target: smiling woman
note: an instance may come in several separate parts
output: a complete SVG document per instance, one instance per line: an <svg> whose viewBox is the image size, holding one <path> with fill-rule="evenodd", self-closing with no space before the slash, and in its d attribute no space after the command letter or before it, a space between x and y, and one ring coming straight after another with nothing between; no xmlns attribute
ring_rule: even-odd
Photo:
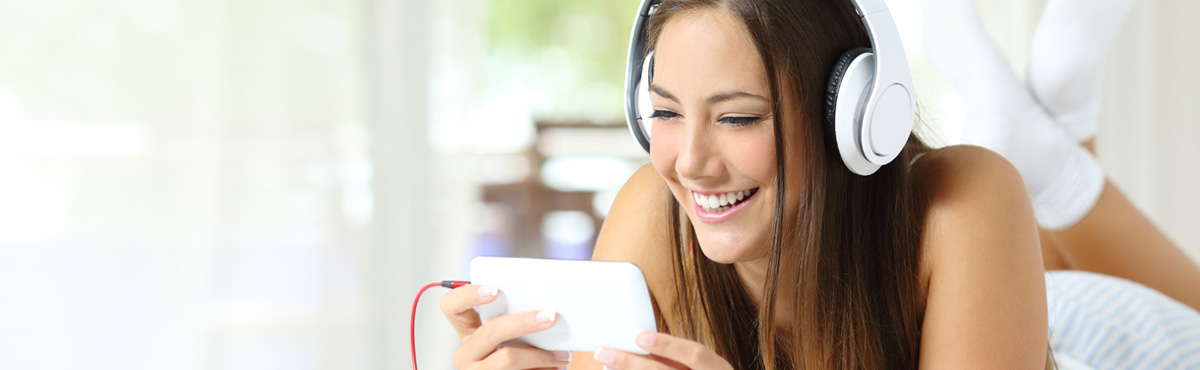
<svg viewBox="0 0 1200 370"><path fill-rule="evenodd" d="M850 174L827 140L822 113L827 75L841 51L870 44L850 2L818 2L800 5L735 2L665 2L650 19L648 49L656 52L650 88L654 112L650 151L654 169L671 192L668 220L685 220L673 224L667 259L682 268L656 268L670 284L657 295L668 332L703 344L738 368L788 368L803 364L807 367L890 367L915 362L919 310L923 306L917 276L920 225L924 209L919 186L903 166L886 166L870 178ZM595 256L607 259L629 230L609 229L599 245ZM904 164L929 149L915 137L896 161ZM730 209L710 209L723 204L719 195L742 192L754 194ZM768 14L791 14L795 21L772 23ZM697 297L725 297L696 305L677 305ZM888 268L897 275L870 273ZM691 245L697 245L703 254L691 253ZM888 292L884 298L870 292Z"/></svg>
<svg viewBox="0 0 1200 370"><path fill-rule="evenodd" d="M962 354L978 353L1000 368L1029 368L1046 363L1046 309L1034 221L1017 174L994 154L969 147L935 151L911 169L908 164L930 148L913 136L895 160L868 177L850 172L828 138L822 113L829 74L844 51L871 45L866 31L850 1L666 1L650 17L647 49L655 52L650 85L654 136L649 148L652 164L634 175L619 194L599 236L593 259L634 261L646 274L663 333L642 338L658 361L601 348L592 356L576 353L574 367L651 368L675 364L697 369L876 368L915 368L918 360L961 367L979 364L962 361ZM443 310L462 335L469 335L455 358L460 367L519 368L556 366L552 353L518 349L495 350L485 338L541 329L531 315L520 328L477 323L468 307L486 303L486 298L467 297L474 289L458 289L443 298ZM964 328L1004 333L970 342L949 340L963 335ZM981 230L963 224L998 215L1009 221ZM988 199L962 196L960 192L993 193ZM942 351L924 354L921 347L936 343ZM939 312L936 320L922 319L926 310ZM969 287L989 294L958 295ZM1000 330L1007 326L1022 326L1022 330ZM981 312L967 307L992 307Z"/></svg>
<svg viewBox="0 0 1200 370"><path fill-rule="evenodd" d="M1029 369L1054 367L1049 351L1047 290L1038 225L1021 173L1001 155L978 147L929 148L919 136L903 130L903 148L893 153L866 140L872 134L865 122L855 149L894 159L871 171L859 171L844 155L839 126L839 85L867 46L875 46L869 62L884 66L884 50L898 47L868 36L872 15L885 11L882 1L666 0L656 8L644 7L640 15L649 17L645 44L649 102L638 101L638 115L629 117L635 137L648 148L653 163L634 174L620 191L598 237L593 259L634 262L643 270L654 302L660 332L639 334L638 345L653 355L646 358L608 348L575 355L571 368L654 369L684 368L699 369ZM568 356L532 348L500 346L505 340L554 326L528 312L481 324L471 307L490 303L486 287L469 287L446 294L442 309L464 340L455 358L460 368L563 368ZM1054 312L1085 311L1073 301L1057 305ZM1193 321L1185 307L1177 304L1168 310ZM643 104L653 108L647 124L640 119ZM871 109L853 109L868 117Z"/></svg>

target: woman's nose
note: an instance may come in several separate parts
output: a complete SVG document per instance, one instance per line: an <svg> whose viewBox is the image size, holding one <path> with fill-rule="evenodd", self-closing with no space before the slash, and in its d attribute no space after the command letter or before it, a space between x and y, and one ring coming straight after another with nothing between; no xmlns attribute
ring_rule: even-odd
<svg viewBox="0 0 1200 370"><path fill-rule="evenodd" d="M690 179L699 179L718 176L721 172L719 156L711 139L709 130L701 124L688 124L676 163L676 172L683 177Z"/></svg>

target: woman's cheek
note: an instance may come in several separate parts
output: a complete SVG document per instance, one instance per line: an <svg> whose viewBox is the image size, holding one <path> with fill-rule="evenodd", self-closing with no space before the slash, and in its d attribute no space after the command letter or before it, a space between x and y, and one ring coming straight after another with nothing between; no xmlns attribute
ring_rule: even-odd
<svg viewBox="0 0 1200 370"><path fill-rule="evenodd" d="M674 171L675 161L678 156L677 136L671 133L669 129L664 125L659 125L655 124L651 141L651 146L650 155L652 164L658 173L667 180L675 177Z"/></svg>
<svg viewBox="0 0 1200 370"><path fill-rule="evenodd" d="M736 147L736 154L730 157L730 161L736 161L737 166L744 175L761 182L768 182L775 177L776 165L774 134L773 127L769 124L764 124L754 130L747 132Z"/></svg>

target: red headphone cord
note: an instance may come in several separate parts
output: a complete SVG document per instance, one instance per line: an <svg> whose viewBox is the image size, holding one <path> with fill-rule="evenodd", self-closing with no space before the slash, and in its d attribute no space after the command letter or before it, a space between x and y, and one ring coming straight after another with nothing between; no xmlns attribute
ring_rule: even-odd
<svg viewBox="0 0 1200 370"><path fill-rule="evenodd" d="M426 285L419 290L414 300L410 322L410 343L412 354L413 370L417 370L417 362L415 342L415 319L419 300L423 293L430 288L441 286L450 289L454 289L471 283L468 281L458 281L446 280L446 281L431 283Z"/></svg>

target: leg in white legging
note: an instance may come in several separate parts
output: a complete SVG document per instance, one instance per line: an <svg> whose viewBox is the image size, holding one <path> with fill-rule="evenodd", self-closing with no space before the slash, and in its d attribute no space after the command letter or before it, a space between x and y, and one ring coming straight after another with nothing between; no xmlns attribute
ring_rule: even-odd
<svg viewBox="0 0 1200 370"><path fill-rule="evenodd" d="M932 62L938 67L967 103L967 121L962 129L964 142L993 149L1008 159L1022 175L1040 225L1045 228L1057 230L1068 227L1079 221L1093 206L1103 188L1105 176L1097 161L1055 122L1053 118L1017 77L983 27L971 0L925 0L923 4L925 48Z"/></svg>
<svg viewBox="0 0 1200 370"><path fill-rule="evenodd" d="M1091 129L1070 128L1055 118L1094 116L1098 106L1076 105L1074 109L1090 109L1094 111L1071 115L1071 102L1087 101L1077 96L1098 96L1098 61L1128 8L1121 9L1118 5L1129 0L1116 0L1102 5L1088 0L1081 6L1112 7L1099 22L1074 20L1067 15L1096 16L1086 12L1074 13L1057 11L1069 3L1079 3L1084 0L1052 0L1042 21L1036 44L1047 50L1053 49L1055 42L1074 44L1061 47L1067 50L1087 46L1076 55L1091 56L1071 63L1096 66L1075 68L1045 67L1051 52L1035 50L1035 60L1031 61L1032 85L1043 85L1037 97L1021 84L980 23L971 0L926 0L924 16L925 46L932 60L968 102L968 121L963 130L968 142L988 147L1007 157L1022 174L1043 228L1042 239L1048 269L1077 269L1098 272L1135 281L1155 289L1193 308L1200 309L1200 269L1116 187L1106 179L1091 153L1091 140L1076 145L1076 140L1087 140L1095 131ZM1093 33L1086 30L1056 35L1052 30L1099 26ZM1097 36L1084 42L1072 37L1080 34ZM1074 26L1058 27L1057 20Z"/></svg>

